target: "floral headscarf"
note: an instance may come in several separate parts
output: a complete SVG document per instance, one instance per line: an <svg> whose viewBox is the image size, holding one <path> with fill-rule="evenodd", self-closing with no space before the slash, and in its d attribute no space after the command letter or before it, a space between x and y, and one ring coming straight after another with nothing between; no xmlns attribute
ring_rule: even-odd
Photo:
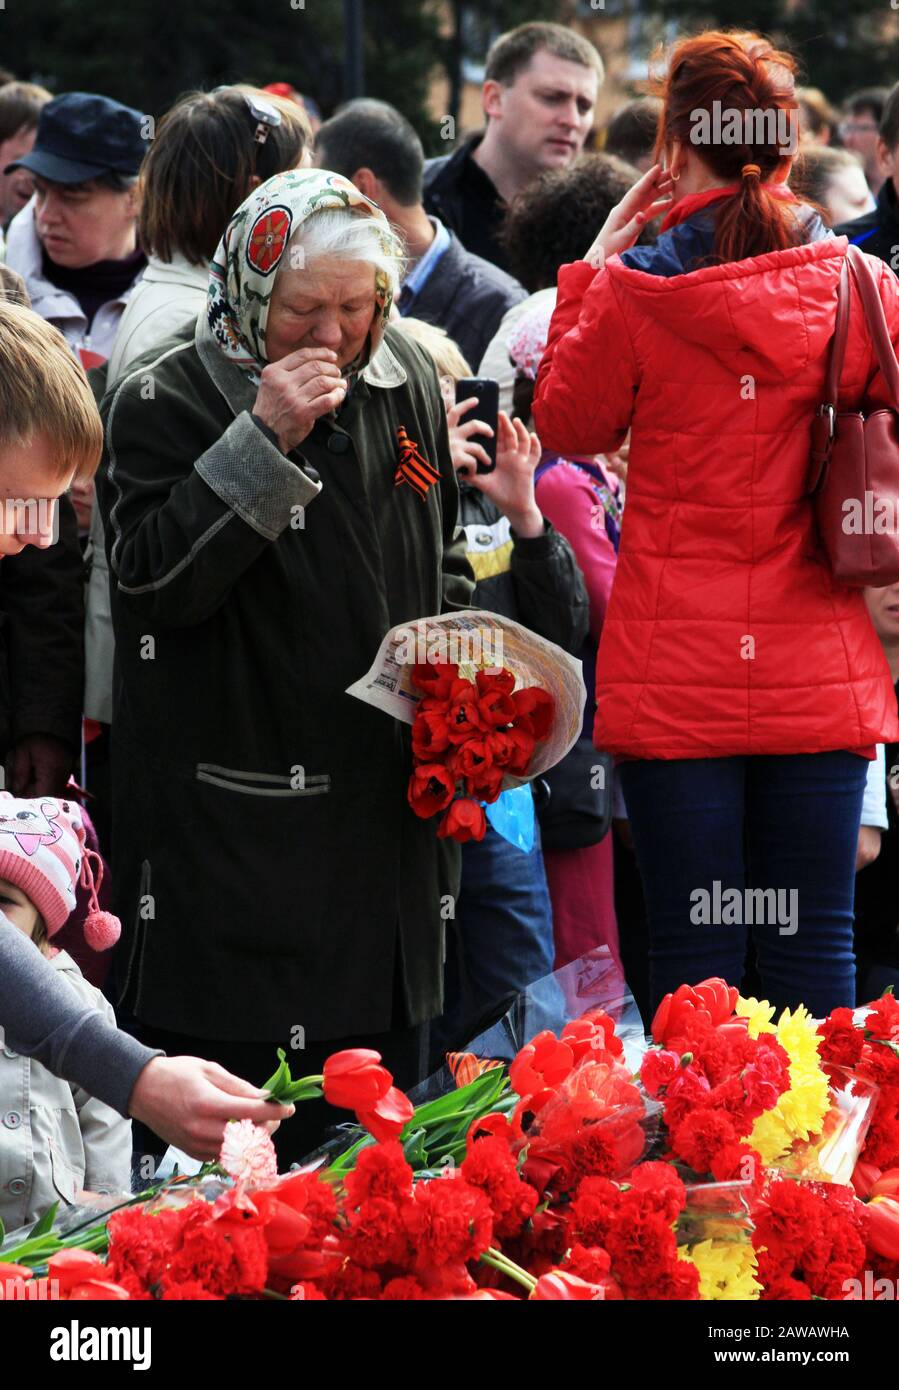
<svg viewBox="0 0 899 1390"><path fill-rule="evenodd" d="M401 250L382 210L339 174L320 169L299 168L278 174L261 184L238 208L230 222L211 262L207 306L197 325L197 345L211 370L219 353L256 385L268 359L265 348L266 326L274 284L290 240L298 226L319 210L356 208L384 223L383 249L392 255ZM345 377L361 371L377 352L388 320L392 299L387 275L380 268L375 274L375 313L365 347L343 371Z"/></svg>

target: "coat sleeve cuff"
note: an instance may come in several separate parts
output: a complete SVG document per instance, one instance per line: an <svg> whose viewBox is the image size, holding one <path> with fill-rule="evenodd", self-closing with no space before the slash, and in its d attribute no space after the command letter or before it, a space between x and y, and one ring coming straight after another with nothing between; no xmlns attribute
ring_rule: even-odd
<svg viewBox="0 0 899 1390"><path fill-rule="evenodd" d="M512 528L511 533L514 544L513 555L519 559L531 562L538 562L546 559L555 552L558 542L558 535L547 518L544 518L544 529L543 534L529 538L519 538Z"/></svg>
<svg viewBox="0 0 899 1390"><path fill-rule="evenodd" d="M321 483L312 480L276 446L256 424L249 413L244 410L229 426L221 438L195 464L196 471L221 500L255 530L270 540L276 539L290 523L297 507L306 507L321 491Z"/></svg>

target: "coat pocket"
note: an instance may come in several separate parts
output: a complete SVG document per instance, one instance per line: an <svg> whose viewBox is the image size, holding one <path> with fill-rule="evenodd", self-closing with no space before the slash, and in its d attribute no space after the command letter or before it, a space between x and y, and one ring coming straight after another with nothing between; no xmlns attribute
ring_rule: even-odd
<svg viewBox="0 0 899 1390"><path fill-rule="evenodd" d="M85 1173L83 1162L83 1146L77 1114L65 1110L48 1112L49 1128L49 1148L51 1177L54 1194L70 1205L76 1204L78 1192L83 1189Z"/></svg>
<svg viewBox="0 0 899 1390"><path fill-rule="evenodd" d="M298 765L291 776L235 770L208 763L198 763L195 770L197 780L232 791L259 797L295 797L319 795L330 791L330 774L308 775L304 768Z"/></svg>
<svg viewBox="0 0 899 1390"><path fill-rule="evenodd" d="M318 953L320 926L331 892L342 871L333 847L333 808L330 774L292 769L293 776L251 772L203 763L196 766L189 812L180 819L200 864L208 866L208 877L198 893L205 903L200 919L208 941L227 953L293 956L311 971ZM170 885L179 895L179 916L192 913L197 920L198 895L195 883L190 890Z"/></svg>

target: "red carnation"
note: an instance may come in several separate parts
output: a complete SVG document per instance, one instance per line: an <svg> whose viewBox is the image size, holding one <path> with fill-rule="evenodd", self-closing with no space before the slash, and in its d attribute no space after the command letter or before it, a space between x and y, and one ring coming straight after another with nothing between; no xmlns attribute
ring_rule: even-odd
<svg viewBox="0 0 899 1390"><path fill-rule="evenodd" d="M492 1207L495 1233L499 1238L509 1238L518 1234L522 1226L533 1215L539 1200L537 1191L519 1176L518 1167L506 1141L501 1138L486 1137L472 1146L461 1167L462 1177L472 1185L484 1191Z"/></svg>
<svg viewBox="0 0 899 1390"><path fill-rule="evenodd" d="M698 1110L690 1113L678 1124L671 1135L671 1145L673 1152L687 1163L698 1175L709 1172L714 1157L724 1146L734 1144L739 1137L732 1121L725 1113L713 1110Z"/></svg>
<svg viewBox="0 0 899 1390"><path fill-rule="evenodd" d="M635 1166L626 1179L632 1191L639 1193L645 1208L659 1211L668 1222L673 1222L686 1205L686 1188L673 1166L663 1162L651 1161Z"/></svg>
<svg viewBox="0 0 899 1390"><path fill-rule="evenodd" d="M357 1157L355 1167L346 1175L345 1183L349 1204L353 1208L369 1197L382 1197L394 1202L411 1197L413 1185L413 1170L405 1159L401 1145L394 1140L363 1147Z"/></svg>
<svg viewBox="0 0 899 1390"><path fill-rule="evenodd" d="M467 1183L464 1179L456 1176L418 1184L415 1189L414 1200L401 1208L402 1224L415 1251L415 1265L418 1270L439 1270L441 1265L474 1260L491 1245L493 1232L492 1215L489 1202L483 1192Z"/></svg>
<svg viewBox="0 0 899 1390"><path fill-rule="evenodd" d="M824 1040L820 1055L823 1060L832 1064L853 1068L860 1059L865 1043L864 1035L861 1029L855 1027L853 1021L853 1011L848 1008L839 1008L832 1011L818 1029L818 1033Z"/></svg>
<svg viewBox="0 0 899 1390"><path fill-rule="evenodd" d="M411 1202L397 1203L381 1197L368 1197L349 1216L349 1230L344 1242L345 1249L351 1260L364 1268L374 1269L384 1265L405 1265L412 1257L402 1215Z"/></svg>

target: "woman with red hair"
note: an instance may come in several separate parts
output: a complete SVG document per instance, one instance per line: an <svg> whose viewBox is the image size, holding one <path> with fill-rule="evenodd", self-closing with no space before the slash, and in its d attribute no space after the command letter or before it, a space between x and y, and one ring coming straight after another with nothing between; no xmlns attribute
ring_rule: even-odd
<svg viewBox="0 0 899 1390"><path fill-rule="evenodd" d="M598 657L595 741L617 755L647 900L653 1004L680 984L718 975L739 986L751 935L766 996L779 1007L805 1003L816 1015L855 1001L852 913L854 863L866 769L876 743L899 737L895 695L861 592L834 582L817 536L808 483L811 420L821 401L847 239L831 237L814 207L798 202L786 184L799 135L793 59L754 34L709 32L676 44L662 82L656 163L611 214L584 260L560 269L557 306L535 388L534 419L543 447L568 456L613 452L631 430L627 496L617 570ZM876 362L853 281L850 321L839 408L894 406ZM878 265L879 289L894 342L899 340L899 290L892 272ZM633 246L642 226L664 209L666 216L656 245Z"/></svg>

